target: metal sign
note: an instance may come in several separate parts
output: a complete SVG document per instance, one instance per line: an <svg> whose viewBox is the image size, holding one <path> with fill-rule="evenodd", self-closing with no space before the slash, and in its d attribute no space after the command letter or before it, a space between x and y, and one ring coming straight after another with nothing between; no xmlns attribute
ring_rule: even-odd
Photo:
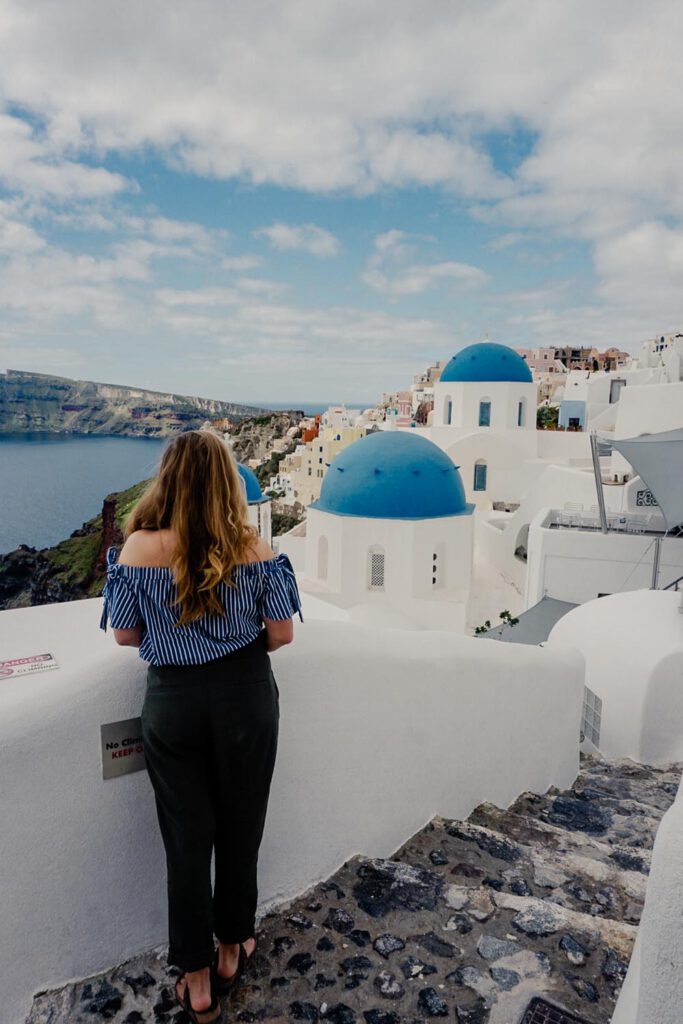
<svg viewBox="0 0 683 1024"><path fill-rule="evenodd" d="M42 654L7 660L0 660L0 679L8 678L12 678L26 674L35 673L58 668L58 664L51 653Z"/></svg>
<svg viewBox="0 0 683 1024"><path fill-rule="evenodd" d="M146 768L142 740L140 717L101 725L101 743L102 771L103 779L110 779Z"/></svg>

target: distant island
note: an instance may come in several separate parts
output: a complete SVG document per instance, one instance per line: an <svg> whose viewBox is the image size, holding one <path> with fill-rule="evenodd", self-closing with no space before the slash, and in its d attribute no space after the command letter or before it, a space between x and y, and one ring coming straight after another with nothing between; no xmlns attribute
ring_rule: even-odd
<svg viewBox="0 0 683 1024"><path fill-rule="evenodd" d="M6 373L0 373L0 434L34 432L92 434L128 436L167 437L184 430L200 427L208 420L226 430L248 417L270 414L271 410L233 403L89 381L81 381L52 375L8 369Z"/></svg>

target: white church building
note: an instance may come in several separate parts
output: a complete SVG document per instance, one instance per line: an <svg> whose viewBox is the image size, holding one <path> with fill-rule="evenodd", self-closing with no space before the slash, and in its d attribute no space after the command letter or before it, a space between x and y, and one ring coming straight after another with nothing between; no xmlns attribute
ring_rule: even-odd
<svg viewBox="0 0 683 1024"><path fill-rule="evenodd" d="M448 362L434 388L434 410L427 428L413 428L423 433L443 449L460 469L468 501L475 503L478 510L492 509L493 504L517 505L529 484L550 464L589 465L590 454L588 437L583 433L537 430L536 421L538 387L523 357L509 346L487 341L465 347Z"/></svg>
<svg viewBox="0 0 683 1024"><path fill-rule="evenodd" d="M445 629L464 633L472 567L473 541L473 505L467 503L459 469L437 445L413 432L374 432L345 448L333 461L325 477L319 500L309 506L307 517L304 589L347 611L350 620L379 625Z"/></svg>

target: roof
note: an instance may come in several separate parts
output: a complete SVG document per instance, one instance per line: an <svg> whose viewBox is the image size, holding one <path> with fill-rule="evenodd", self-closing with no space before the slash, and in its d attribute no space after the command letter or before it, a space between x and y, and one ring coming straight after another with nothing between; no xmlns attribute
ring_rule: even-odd
<svg viewBox="0 0 683 1024"><path fill-rule="evenodd" d="M426 438L407 431L379 431L367 435L342 450L332 462L323 480L320 499L312 504L311 508L334 514L370 518L418 520L472 513L474 506L467 504L463 485L457 468L445 452Z"/></svg>
<svg viewBox="0 0 683 1024"><path fill-rule="evenodd" d="M531 383L532 375L527 363L519 353L507 346L491 342L483 342L468 346L453 356L446 366L440 378L441 382L482 382L486 381L495 382L505 381Z"/></svg>
<svg viewBox="0 0 683 1024"><path fill-rule="evenodd" d="M246 496L248 504L253 504L260 503L267 500L264 496L257 478L254 472L248 467L238 462L237 467L245 486Z"/></svg>
<svg viewBox="0 0 683 1024"><path fill-rule="evenodd" d="M544 596L541 601L520 614L518 625L510 626L504 623L489 630L484 634L478 634L489 639L496 639L506 642L537 645L547 640L552 629L559 619L577 606L572 603L562 601Z"/></svg>

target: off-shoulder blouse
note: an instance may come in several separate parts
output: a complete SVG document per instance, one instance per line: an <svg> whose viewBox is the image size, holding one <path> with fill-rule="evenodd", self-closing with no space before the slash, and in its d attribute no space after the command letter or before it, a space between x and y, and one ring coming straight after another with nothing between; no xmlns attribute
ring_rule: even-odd
<svg viewBox="0 0 683 1024"><path fill-rule="evenodd" d="M143 625L143 634L139 652L142 659L156 666L172 664L201 664L237 650L255 640L263 628L263 619L286 620L296 613L303 619L295 575L288 557L282 554L266 561L256 561L235 566L232 578L236 586L220 583L218 592L226 615L205 615L186 625L178 626L177 590L171 568L130 566L118 562L119 549L110 546L107 553L107 578L103 593L104 603L100 626L105 631L108 623L114 628L125 629Z"/></svg>

